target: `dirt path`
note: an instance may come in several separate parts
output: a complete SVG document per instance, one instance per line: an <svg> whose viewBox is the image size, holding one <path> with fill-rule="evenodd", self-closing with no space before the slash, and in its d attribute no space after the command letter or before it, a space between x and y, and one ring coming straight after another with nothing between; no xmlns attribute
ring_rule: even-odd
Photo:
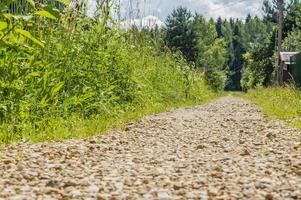
<svg viewBox="0 0 301 200"><path fill-rule="evenodd" d="M2 150L2 159L0 163L0 199L43 199L47 200L58 199L268 199L301 199L301 132L284 126L279 122L273 122L262 117L257 107L245 101L231 97L225 97L211 103L197 107L176 110L145 118L140 123L128 125L126 133L113 132L101 137L97 137L84 140L76 140L63 143L24 145L10 147Z"/></svg>

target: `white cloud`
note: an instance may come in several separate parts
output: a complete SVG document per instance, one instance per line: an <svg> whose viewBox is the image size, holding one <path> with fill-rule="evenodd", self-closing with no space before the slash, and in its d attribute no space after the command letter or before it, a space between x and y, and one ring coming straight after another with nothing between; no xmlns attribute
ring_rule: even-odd
<svg viewBox="0 0 301 200"><path fill-rule="evenodd" d="M143 18L130 20L126 20L121 23L121 25L122 27L127 29L131 27L131 26L135 26L139 28L145 27L148 28L153 29L157 27L161 28L164 24L159 18L151 15L148 16Z"/></svg>
<svg viewBox="0 0 301 200"><path fill-rule="evenodd" d="M249 13L253 15L261 15L261 9L263 1L264 0L212 0L188 0L188 2L187 7L200 13L209 18L211 17L216 19L216 18L220 16L223 18L239 18L244 19L247 15Z"/></svg>
<svg viewBox="0 0 301 200"><path fill-rule="evenodd" d="M144 24L148 25L149 21L155 21L161 26L173 9L180 6L186 7L193 12L197 12L207 18L212 18L216 19L220 16L223 18L234 18L245 19L248 13L254 16L257 15L261 16L261 9L263 0L132 0L132 10L131 14L132 20L129 20L136 25ZM128 19L130 15L129 11L130 5L130 0L120 0L121 6L121 14L124 19ZM95 2L100 0L88 0L90 15L94 9L95 11L96 4ZM158 19L153 19L149 16L156 16Z"/></svg>
<svg viewBox="0 0 301 200"><path fill-rule="evenodd" d="M181 6L186 7L192 11L195 12L195 11L203 15L208 18L216 18L220 16L224 18L239 18L244 19L247 15L249 13L253 15L261 15L261 9L263 0L139 0L139 10L141 16L153 15L159 17L163 21L166 19L167 15L171 13L174 8ZM129 0L121 0L121 5L124 15L129 9ZM134 12L137 4L136 0L132 0Z"/></svg>

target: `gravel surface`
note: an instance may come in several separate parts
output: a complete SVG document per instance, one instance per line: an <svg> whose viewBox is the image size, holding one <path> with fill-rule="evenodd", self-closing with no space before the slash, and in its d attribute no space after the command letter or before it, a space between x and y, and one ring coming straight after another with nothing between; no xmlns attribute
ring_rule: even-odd
<svg viewBox="0 0 301 200"><path fill-rule="evenodd" d="M0 199L11 199L15 200L30 199L43 199L47 200L62 199L264 199L268 200L277 199L301 199L301 132L285 126L280 122L270 120L262 117L259 110L256 106L238 98L225 97L205 105L183 109L179 109L145 118L137 123L128 124L125 132L113 131L103 136L95 137L83 140L72 140L67 142L18 145L2 148L0 155Z"/></svg>

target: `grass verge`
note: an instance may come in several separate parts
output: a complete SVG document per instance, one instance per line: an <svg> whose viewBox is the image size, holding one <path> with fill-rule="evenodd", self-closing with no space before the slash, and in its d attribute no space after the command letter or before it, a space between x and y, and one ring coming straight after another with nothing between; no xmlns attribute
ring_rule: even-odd
<svg viewBox="0 0 301 200"><path fill-rule="evenodd" d="M13 134L11 135L6 133L13 133L12 126L9 125L0 127L0 138L1 140L0 145L10 145L16 143L20 143L20 141L32 143L42 142L61 141L65 141L71 139L79 139L86 138L91 136L100 135L111 129L119 129L123 130L128 122L134 122L139 120L148 115L156 114L162 112L177 108L189 106L199 105L205 103L221 96L221 93L215 93L208 91L208 93L200 99L196 100L184 100L180 102L160 103L155 104L147 106L140 108L137 107L128 112L122 113L112 116L108 115L100 116L96 116L90 119L85 119L81 117L73 116L68 119L49 119L47 122L48 126L43 130L34 131L30 125L27 129L23 131L22 135L19 137Z"/></svg>
<svg viewBox="0 0 301 200"><path fill-rule="evenodd" d="M257 105L262 108L263 114L267 116L272 117L286 121L290 125L295 127L301 129L301 91L296 90L292 88L284 88L272 87L270 88L260 88L248 91L248 94L238 94L238 96L243 98L249 100Z"/></svg>

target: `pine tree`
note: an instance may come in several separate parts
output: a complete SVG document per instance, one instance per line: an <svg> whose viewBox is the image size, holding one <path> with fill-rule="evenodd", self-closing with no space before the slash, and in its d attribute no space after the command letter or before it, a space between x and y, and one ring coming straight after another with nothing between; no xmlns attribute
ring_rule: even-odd
<svg viewBox="0 0 301 200"><path fill-rule="evenodd" d="M223 37L222 30L223 22L221 17L220 16L217 20L216 25L215 25L218 38L219 38Z"/></svg>
<svg viewBox="0 0 301 200"><path fill-rule="evenodd" d="M198 54L197 43L197 37L194 31L193 30L193 16L191 12L185 8L181 7L180 7L176 9L167 17L165 39L167 46L171 49L180 51L189 62L195 62L197 59Z"/></svg>
<svg viewBox="0 0 301 200"><path fill-rule="evenodd" d="M246 23L249 23L252 19L252 17L250 13L249 13L246 19Z"/></svg>
<svg viewBox="0 0 301 200"><path fill-rule="evenodd" d="M243 43L242 44L242 39L241 22L237 20L234 27L233 34L233 60L232 65L229 66L229 72L228 81L226 86L226 90L236 91L240 91L241 87L240 83L242 75L242 71L244 63L243 54L245 53L245 49Z"/></svg>

